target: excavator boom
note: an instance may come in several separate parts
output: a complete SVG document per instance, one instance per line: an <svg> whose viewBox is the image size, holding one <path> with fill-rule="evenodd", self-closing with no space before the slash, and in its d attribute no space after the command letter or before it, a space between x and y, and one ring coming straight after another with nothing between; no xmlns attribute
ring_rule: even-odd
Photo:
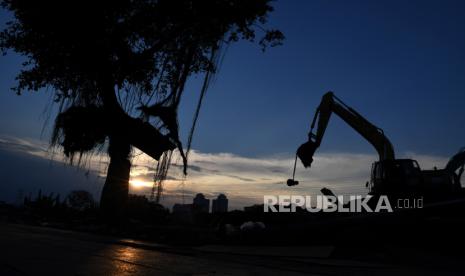
<svg viewBox="0 0 465 276"><path fill-rule="evenodd" d="M459 152L450 158L444 169L445 172L449 175L451 175L455 177L455 181L457 186L461 186L460 180L463 173L465 169L465 148L462 148Z"/></svg>
<svg viewBox="0 0 465 276"><path fill-rule="evenodd" d="M465 164L465 148L462 148L459 152L450 158L444 169L448 172L451 173L455 173L459 168L463 173L463 168Z"/></svg>
<svg viewBox="0 0 465 276"><path fill-rule="evenodd" d="M344 103L331 92L327 92L322 98L322 101L317 109L311 125L311 129L309 133L309 140L298 148L297 155L300 159L305 167L310 167L313 160L313 156L316 150L320 145L329 122L330 118L333 113L337 115L355 130L371 144L376 150L379 156L380 161L389 160L394 160L395 158L394 150L392 144L384 134L383 130L375 126L353 109ZM313 131L316 126L316 132Z"/></svg>

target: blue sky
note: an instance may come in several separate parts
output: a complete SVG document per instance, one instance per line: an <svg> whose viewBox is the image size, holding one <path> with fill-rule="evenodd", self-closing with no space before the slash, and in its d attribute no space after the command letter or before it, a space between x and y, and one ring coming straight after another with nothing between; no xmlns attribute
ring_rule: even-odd
<svg viewBox="0 0 465 276"><path fill-rule="evenodd" d="M323 93L331 89L347 103L386 131L398 151L411 151L449 155L465 144L465 130L463 126L465 95L465 4L461 1L304 1L276 1L276 11L269 22L283 30L287 39L282 47L271 49L263 54L253 45L246 43L230 47L217 81L210 91L202 115L195 146L204 151L225 151L249 155L295 151L296 145L306 138L309 123ZM325 138L322 150L335 151L372 151L371 147L338 120L333 120Z"/></svg>
<svg viewBox="0 0 465 276"><path fill-rule="evenodd" d="M219 74L209 91L203 107L192 147L203 153L228 153L249 158L266 158L272 156L291 156L306 137L314 111L324 93L331 90L375 124L383 129L400 155L412 153L417 155L449 157L465 144L465 130L463 126L465 95L465 1L342 1L319 1L279 0L274 3L276 10L270 15L269 26L279 28L287 36L284 45L262 53L257 45L243 42L229 47ZM50 103L50 94L43 91L16 96L9 88L14 85L14 77L20 68L21 58L12 53L0 59L0 135L39 139L46 115L46 105ZM372 147L339 119L333 117L318 154L375 154ZM186 140L198 94L198 79L193 79L187 86L180 113L181 135ZM0 24L5 22L7 13L0 11ZM49 134L46 130L42 139L47 141Z"/></svg>

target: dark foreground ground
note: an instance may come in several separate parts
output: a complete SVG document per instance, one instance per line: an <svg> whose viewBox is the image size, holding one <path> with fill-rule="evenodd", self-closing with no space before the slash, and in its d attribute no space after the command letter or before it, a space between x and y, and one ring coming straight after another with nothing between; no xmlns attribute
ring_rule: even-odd
<svg viewBox="0 0 465 276"><path fill-rule="evenodd" d="M318 275L464 275L463 258L458 255L451 255L437 250L417 249L386 244L378 246L376 252L354 246L282 246L278 247L254 246L209 245L197 247L186 247L166 246L135 241L40 227L0 223L0 275L167 275L176 274L199 275L289 275L297 274Z"/></svg>

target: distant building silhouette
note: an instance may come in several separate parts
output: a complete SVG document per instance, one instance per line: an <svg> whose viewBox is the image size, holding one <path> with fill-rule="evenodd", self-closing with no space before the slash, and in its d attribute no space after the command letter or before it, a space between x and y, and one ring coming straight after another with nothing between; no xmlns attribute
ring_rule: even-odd
<svg viewBox="0 0 465 276"><path fill-rule="evenodd" d="M193 210L193 204L174 204L172 211L173 217L176 221L187 223L191 223L193 220L193 214L192 216Z"/></svg>
<svg viewBox="0 0 465 276"><path fill-rule="evenodd" d="M210 207L210 200L206 198L205 197L202 193L198 193L193 200L193 209L195 212L204 213L209 213Z"/></svg>
<svg viewBox="0 0 465 276"><path fill-rule="evenodd" d="M190 213L192 210L192 204L181 204L176 203L173 207L173 213Z"/></svg>
<svg viewBox="0 0 465 276"><path fill-rule="evenodd" d="M255 204L251 206L248 206L244 207L244 212L251 213L262 213L264 209L264 205L262 204Z"/></svg>
<svg viewBox="0 0 465 276"><path fill-rule="evenodd" d="M218 195L217 199L213 199L212 206L212 213L224 213L228 211L228 200L226 196L227 195L221 194L219 195Z"/></svg>

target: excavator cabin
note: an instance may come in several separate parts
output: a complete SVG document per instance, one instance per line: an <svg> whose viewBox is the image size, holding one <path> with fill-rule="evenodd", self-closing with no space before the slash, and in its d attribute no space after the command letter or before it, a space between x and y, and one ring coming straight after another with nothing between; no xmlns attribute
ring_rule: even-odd
<svg viewBox="0 0 465 276"><path fill-rule="evenodd" d="M373 162L371 171L370 192L372 194L395 194L422 190L421 189L422 183L422 175L420 167L416 160L408 159L397 159L393 160L388 160Z"/></svg>

